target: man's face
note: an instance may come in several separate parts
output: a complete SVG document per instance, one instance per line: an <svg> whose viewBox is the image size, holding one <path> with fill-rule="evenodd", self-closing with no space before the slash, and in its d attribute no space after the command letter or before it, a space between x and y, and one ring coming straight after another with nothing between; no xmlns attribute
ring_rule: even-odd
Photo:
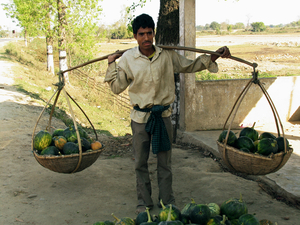
<svg viewBox="0 0 300 225"><path fill-rule="evenodd" d="M137 34L134 34L134 37L137 41L141 51L146 50L146 51L152 48L153 43L153 39L155 34L152 28L142 28L142 27L138 29Z"/></svg>

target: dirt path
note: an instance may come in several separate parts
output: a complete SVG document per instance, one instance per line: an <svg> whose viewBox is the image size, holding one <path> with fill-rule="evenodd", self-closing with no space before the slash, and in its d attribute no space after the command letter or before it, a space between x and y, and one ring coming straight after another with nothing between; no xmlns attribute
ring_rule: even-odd
<svg viewBox="0 0 300 225"><path fill-rule="evenodd" d="M18 65L0 60L0 119L1 123L0 130L0 174L1 178L0 187L0 224L6 225L15 224L24 224L45 225L52 224L61 225L70 224L75 225L92 224L98 221L113 220L111 213L119 217L127 216L133 218L137 217L134 212L136 203L135 178L133 167L133 158L130 146L130 137L122 138L118 140L100 136L100 140L106 144L106 150L92 166L81 172L73 174L62 174L53 172L39 165L31 152L31 138L33 129L37 119L43 107L27 96L17 92L13 85L15 77L10 68ZM176 205L181 208L193 198L198 203L208 203L212 202L221 203L232 197L238 198L240 193L247 204L250 214L255 213L258 219L268 219L278 222L278 225L299 225L300 211L273 198L264 192L256 182L247 180L222 170L218 163L211 158L210 154L196 148L188 147L174 146L173 153L174 189L176 200ZM153 182L153 199L157 204L156 158L151 154L149 165ZM48 120L47 114L44 116L37 130L43 129ZM61 121L53 119L52 126L65 128ZM156 206L150 213L157 215L159 210ZM119 154L123 157L113 157Z"/></svg>

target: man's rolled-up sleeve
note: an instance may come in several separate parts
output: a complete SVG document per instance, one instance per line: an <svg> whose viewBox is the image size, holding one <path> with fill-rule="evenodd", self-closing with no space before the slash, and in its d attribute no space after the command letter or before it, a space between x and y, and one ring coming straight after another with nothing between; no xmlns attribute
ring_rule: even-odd
<svg viewBox="0 0 300 225"><path fill-rule="evenodd" d="M130 82L127 78L126 73L119 67L117 65L114 61L112 64L110 64L106 72L106 75L104 81L108 83L113 93L118 94L119 94L122 92L129 86Z"/></svg>
<svg viewBox="0 0 300 225"><path fill-rule="evenodd" d="M212 62L211 60L211 56L209 55L204 54L199 56L194 60L190 60L179 54L174 52L172 57L174 66L175 72L184 73L192 73L200 71L207 69L209 72L216 73L218 72L218 66L216 62Z"/></svg>

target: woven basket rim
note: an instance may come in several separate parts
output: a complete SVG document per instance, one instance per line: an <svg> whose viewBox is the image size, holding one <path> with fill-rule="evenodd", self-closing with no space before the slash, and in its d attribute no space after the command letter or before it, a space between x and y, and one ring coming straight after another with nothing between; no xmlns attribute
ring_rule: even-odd
<svg viewBox="0 0 300 225"><path fill-rule="evenodd" d="M252 153L248 153L241 151L240 150L228 145L226 145L226 149L233 151L236 153L250 157L255 158L267 160L272 160L276 157L282 157L282 156L291 152L293 152L293 148L288 147L290 148L286 151L288 152L280 152L275 154L271 154L268 156L260 155ZM224 143L217 141L217 144L223 147L224 149Z"/></svg>
<svg viewBox="0 0 300 225"><path fill-rule="evenodd" d="M80 154L79 153L75 154L67 155L40 155L35 151L37 150L33 150L33 152L35 156L36 157L40 159L57 159L74 158L79 158ZM95 150L88 152L86 152L82 153L82 156L91 155L96 154L103 151L103 148L97 150Z"/></svg>

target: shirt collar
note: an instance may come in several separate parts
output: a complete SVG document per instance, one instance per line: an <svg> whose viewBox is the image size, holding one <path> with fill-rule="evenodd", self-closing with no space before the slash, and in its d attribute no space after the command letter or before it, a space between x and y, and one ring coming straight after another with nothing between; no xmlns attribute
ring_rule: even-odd
<svg viewBox="0 0 300 225"><path fill-rule="evenodd" d="M134 56L135 58L142 57L147 57L145 56L139 51L139 47L137 47L139 46L135 47L135 51ZM153 45L155 49L155 54L152 60L158 57L159 53L160 54L162 50L162 48L158 47L154 45Z"/></svg>

